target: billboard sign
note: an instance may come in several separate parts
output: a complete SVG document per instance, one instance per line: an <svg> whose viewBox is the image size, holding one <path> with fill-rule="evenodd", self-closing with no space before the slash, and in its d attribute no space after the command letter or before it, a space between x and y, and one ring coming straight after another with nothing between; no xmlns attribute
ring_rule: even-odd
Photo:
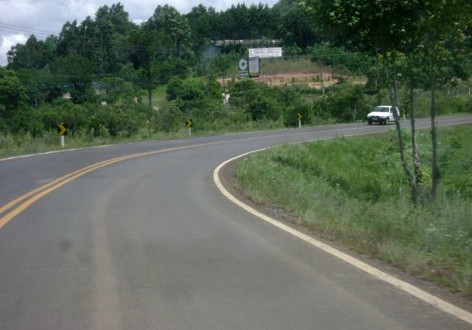
<svg viewBox="0 0 472 330"><path fill-rule="evenodd" d="M249 75L248 67L249 65L247 59L243 58L241 59L240 59L238 63L239 75L241 77L248 77Z"/></svg>
<svg viewBox="0 0 472 330"><path fill-rule="evenodd" d="M271 48L259 48L249 49L249 58L257 57L262 58L267 58L282 57L282 48L280 47L275 47Z"/></svg>
<svg viewBox="0 0 472 330"><path fill-rule="evenodd" d="M249 60L249 66L248 64L249 70L249 76L252 77L258 77L260 74L260 61L259 57L250 57Z"/></svg>

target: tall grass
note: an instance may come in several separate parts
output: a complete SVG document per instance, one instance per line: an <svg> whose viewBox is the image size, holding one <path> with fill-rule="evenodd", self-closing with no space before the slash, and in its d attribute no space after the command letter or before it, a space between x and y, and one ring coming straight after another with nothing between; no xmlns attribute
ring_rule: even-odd
<svg viewBox="0 0 472 330"><path fill-rule="evenodd" d="M424 151L423 159L425 178L422 188L422 203L415 207L411 201L409 190L401 168L393 134L351 138L340 138L329 141L285 146L254 155L242 161L237 167L236 172L238 183L245 188L252 199L259 203L266 203L286 210L301 224L330 240L335 240L361 253L384 260L411 273L472 297L472 191L472 149L467 146L472 137L472 126L441 130L441 168L443 175L440 198L433 204L428 196L430 184L428 175L429 151L428 133L420 136L420 148Z"/></svg>

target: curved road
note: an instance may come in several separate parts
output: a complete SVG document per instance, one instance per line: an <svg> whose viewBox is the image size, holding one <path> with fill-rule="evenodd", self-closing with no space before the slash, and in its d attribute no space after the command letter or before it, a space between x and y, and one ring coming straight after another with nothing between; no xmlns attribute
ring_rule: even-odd
<svg viewBox="0 0 472 330"><path fill-rule="evenodd" d="M313 128L263 132L93 148L0 160L0 329L261 329L470 329L472 325L389 285L242 210L222 195L213 182L213 170L225 160L246 152L279 144L385 131L386 127L352 124ZM441 125L472 123L472 116L441 119ZM418 121L419 126L428 126L428 121Z"/></svg>

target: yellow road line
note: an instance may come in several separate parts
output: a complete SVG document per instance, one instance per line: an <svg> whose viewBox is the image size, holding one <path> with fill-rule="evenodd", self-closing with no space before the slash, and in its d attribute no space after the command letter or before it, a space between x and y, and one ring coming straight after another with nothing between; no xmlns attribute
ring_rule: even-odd
<svg viewBox="0 0 472 330"><path fill-rule="evenodd" d="M144 152L122 156L96 163L70 173L54 180L21 196L18 197L1 207L0 208L0 215L11 209L11 211L0 217L0 230L15 217L21 213L34 203L48 194L54 191L68 183L82 176L99 169L107 166L128 160L162 153L211 145L225 143L223 142L213 142L211 143L198 144L189 146L183 146Z"/></svg>
<svg viewBox="0 0 472 330"><path fill-rule="evenodd" d="M94 164L93 164L68 174L54 180L21 196L16 198L8 203L1 207L0 208L0 214L4 213L7 210L24 200L31 196L32 196L47 188L56 184L87 169L96 167L98 165L104 163L109 162L109 160L98 163Z"/></svg>

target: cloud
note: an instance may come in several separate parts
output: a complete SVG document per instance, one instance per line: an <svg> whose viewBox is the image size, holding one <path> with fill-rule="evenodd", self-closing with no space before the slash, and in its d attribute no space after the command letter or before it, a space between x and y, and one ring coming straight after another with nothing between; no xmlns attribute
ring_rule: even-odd
<svg viewBox="0 0 472 330"><path fill-rule="evenodd" d="M22 34L10 34L12 35L2 36L0 44L0 51L2 55L2 60L4 60L5 64L7 63L7 59L6 55L9 50L14 46L20 43L21 44L25 43L28 37L26 35Z"/></svg>
<svg viewBox="0 0 472 330"><path fill-rule="evenodd" d="M9 49L18 43L24 43L30 35L34 34L39 39L44 39L50 35L58 35L62 27L67 21L71 22L75 20L80 23L88 16L93 18L99 8L106 5L110 7L114 4L121 3L129 15L130 21L141 22L150 19L158 5L163 5L167 3L175 8L182 14L188 13L191 9L200 3L194 0L68 0L0 0L0 66L7 65L6 54ZM275 4L279 0L199 0L205 7L214 7L218 12L230 8L232 4L244 3L248 6L255 4L263 3L271 5Z"/></svg>

